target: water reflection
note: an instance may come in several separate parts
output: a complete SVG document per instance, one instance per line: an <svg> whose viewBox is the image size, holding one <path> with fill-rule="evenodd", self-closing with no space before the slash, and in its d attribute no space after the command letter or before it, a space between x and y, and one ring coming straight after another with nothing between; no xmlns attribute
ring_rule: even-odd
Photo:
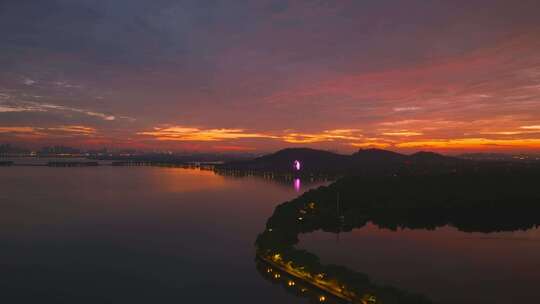
<svg viewBox="0 0 540 304"><path fill-rule="evenodd" d="M237 179L250 178L259 179L275 183L288 187L292 187L296 192L301 193L303 188L305 190L309 188L327 184L334 179L324 176L311 176L309 175L303 176L296 174L277 174L270 172L256 172L237 170L214 170L213 172L217 175L229 178Z"/></svg>
<svg viewBox="0 0 540 304"><path fill-rule="evenodd" d="M298 192L300 192L301 188L301 182L300 178L295 178L293 183L295 191Z"/></svg>
<svg viewBox="0 0 540 304"><path fill-rule="evenodd" d="M195 169L149 167L118 167L106 166L87 168L53 169L46 167L4 167L0 171L0 227L0 259L3 264L0 273L0 303L171 303L296 303L295 299L284 293L260 298L271 287L261 280L252 265L253 235L258 232L277 202L293 199L297 194L290 183L280 184L257 178L232 179ZM232 276L243 279L243 288L239 288L239 280L223 280Z"/></svg>
<svg viewBox="0 0 540 304"><path fill-rule="evenodd" d="M151 186L166 192L179 193L194 192L223 189L229 186L223 176L216 175L212 171L199 169L169 168L159 168L151 167L146 169L144 168L139 167L135 168L113 168L116 170L124 170L127 175L128 171L141 170L145 170L150 178Z"/></svg>

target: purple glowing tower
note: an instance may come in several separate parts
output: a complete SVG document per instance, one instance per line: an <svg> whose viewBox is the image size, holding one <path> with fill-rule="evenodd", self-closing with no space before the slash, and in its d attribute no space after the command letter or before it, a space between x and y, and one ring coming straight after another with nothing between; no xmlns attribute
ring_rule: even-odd
<svg viewBox="0 0 540 304"><path fill-rule="evenodd" d="M293 163L293 169L296 171L300 171L301 167L301 165L300 161L296 160Z"/></svg>

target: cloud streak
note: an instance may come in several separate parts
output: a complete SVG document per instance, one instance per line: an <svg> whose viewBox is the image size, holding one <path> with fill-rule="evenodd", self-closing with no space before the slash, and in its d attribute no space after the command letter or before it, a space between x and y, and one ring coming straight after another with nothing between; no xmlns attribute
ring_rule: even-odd
<svg viewBox="0 0 540 304"><path fill-rule="evenodd" d="M146 136L159 141L197 141L201 142L212 141L220 141L246 139L268 139L281 141L289 143L304 144L321 142L344 141L359 140L363 137L359 133L359 129L340 129L326 130L316 133L306 133L290 131L277 132L273 133L264 133L250 132L243 129L229 129L225 128L213 129L205 129L193 127L179 126L169 126L165 127L156 127L150 131L137 132L138 135Z"/></svg>
<svg viewBox="0 0 540 304"><path fill-rule="evenodd" d="M540 138L509 139L499 139L477 138L459 138L455 139L439 139L403 142L396 144L395 147L400 148L413 148L445 150L461 149L464 150L468 149L479 150L495 150L500 149L527 148L531 148L535 149L540 148Z"/></svg>
<svg viewBox="0 0 540 304"><path fill-rule="evenodd" d="M11 102L9 103L5 102L0 104L0 113L19 112L50 112L54 111L78 113L97 118L107 121L113 121L118 118L130 120L134 120L133 118L125 116L120 116L118 117L114 115L90 110L49 103L27 102Z"/></svg>
<svg viewBox="0 0 540 304"><path fill-rule="evenodd" d="M160 141L198 141L202 142L232 140L250 138L275 138L274 136L258 133L249 133L242 129L228 129L224 128L218 129L202 129L193 127L175 126L171 126L167 127L155 127L152 131L138 132L137 135L149 136Z"/></svg>
<svg viewBox="0 0 540 304"><path fill-rule="evenodd" d="M0 126L0 134L11 136L17 138L47 138L51 139L60 138L68 138L87 137L99 135L96 129L92 127L77 125L60 125L58 126L45 127L25 126Z"/></svg>

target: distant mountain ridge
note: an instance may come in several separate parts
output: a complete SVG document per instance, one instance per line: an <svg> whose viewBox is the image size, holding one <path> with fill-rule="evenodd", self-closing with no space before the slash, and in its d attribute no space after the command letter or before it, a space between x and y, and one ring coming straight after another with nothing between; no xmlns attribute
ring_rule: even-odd
<svg viewBox="0 0 540 304"><path fill-rule="evenodd" d="M394 171L412 166L420 168L427 166L431 166L438 165L446 167L450 165L458 165L468 161L431 152L418 152L411 155L406 155L391 151L379 149L362 149L350 155L345 155L327 151L308 148L288 148L256 158L252 160L230 162L220 166L220 169L229 170L240 170L274 172L278 173L289 172L294 172L293 167L293 161L298 160L301 164L301 168L300 172L312 174L323 173L333 174L368 173L372 172L383 173Z"/></svg>

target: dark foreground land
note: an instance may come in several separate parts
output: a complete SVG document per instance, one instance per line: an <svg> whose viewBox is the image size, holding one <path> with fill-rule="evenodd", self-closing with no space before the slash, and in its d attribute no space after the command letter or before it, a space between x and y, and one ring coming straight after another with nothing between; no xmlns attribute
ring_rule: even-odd
<svg viewBox="0 0 540 304"><path fill-rule="evenodd" d="M455 170L442 166L435 166L433 172L413 170L390 174L350 176L344 177L330 185L306 192L302 196L278 206L267 222L265 230L256 239L257 257L269 265L267 272L283 271L320 291L305 294L315 302L322 292L326 292L326 297L345 302L358 303L434 303L426 297L389 286L382 286L372 282L368 275L337 265L323 265L315 254L296 248L299 235L319 230L338 233L362 227L371 222L380 227L392 229L433 229L444 226L452 226L467 232L490 232L524 230L540 225L540 189L537 184L540 179L540 167L536 165L521 165L497 164L483 165L471 164Z"/></svg>

